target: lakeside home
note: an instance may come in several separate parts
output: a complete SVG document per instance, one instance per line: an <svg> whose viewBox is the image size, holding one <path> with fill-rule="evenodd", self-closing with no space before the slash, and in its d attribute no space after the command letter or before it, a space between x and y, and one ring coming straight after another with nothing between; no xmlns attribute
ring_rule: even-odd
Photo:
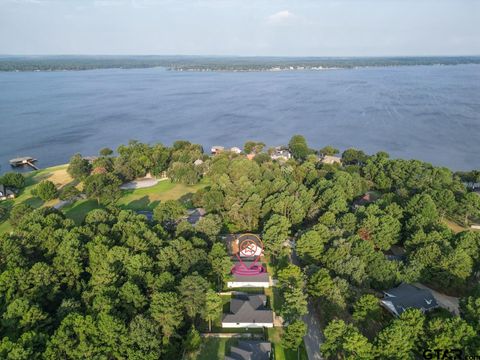
<svg viewBox="0 0 480 360"><path fill-rule="evenodd" d="M15 197L15 192L11 189L7 187L2 184L0 184L0 201L3 201L9 199L14 199Z"/></svg>
<svg viewBox="0 0 480 360"><path fill-rule="evenodd" d="M281 160L286 161L292 158L292 155L290 151L285 147L282 146L274 148L274 150L270 155L271 159L274 160Z"/></svg>

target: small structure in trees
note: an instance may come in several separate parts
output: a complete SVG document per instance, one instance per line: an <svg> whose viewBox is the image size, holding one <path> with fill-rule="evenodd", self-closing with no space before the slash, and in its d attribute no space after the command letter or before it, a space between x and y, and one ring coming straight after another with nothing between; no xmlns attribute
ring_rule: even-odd
<svg viewBox="0 0 480 360"><path fill-rule="evenodd" d="M15 198L15 192L14 190L7 187L2 184L0 184L0 201L5 201L3 200L11 199Z"/></svg>

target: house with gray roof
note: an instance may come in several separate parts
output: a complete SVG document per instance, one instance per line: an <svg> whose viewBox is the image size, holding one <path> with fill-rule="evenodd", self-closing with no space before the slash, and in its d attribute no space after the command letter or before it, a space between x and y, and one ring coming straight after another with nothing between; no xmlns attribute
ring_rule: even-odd
<svg viewBox="0 0 480 360"><path fill-rule="evenodd" d="M380 302L382 306L383 306L394 315L397 316L401 315L404 311L410 308L415 308L420 310L424 313L438 307L439 306L431 291L427 289L421 289L409 284L403 283L395 288L383 292L385 293L384 298Z"/></svg>
<svg viewBox="0 0 480 360"><path fill-rule="evenodd" d="M267 298L264 294L246 295L236 295L230 302L230 309L229 313L224 314L222 320L222 328L250 328L273 327L273 311L267 308Z"/></svg>
<svg viewBox="0 0 480 360"><path fill-rule="evenodd" d="M194 208L196 209L188 210L188 216L186 217L186 221L190 223L191 225L195 226L201 218L203 218L206 214L206 210L203 208Z"/></svg>
<svg viewBox="0 0 480 360"><path fill-rule="evenodd" d="M231 277L227 282L227 288L242 288L246 287L259 288L268 288L270 285L270 277L268 273L264 264L260 263L255 263L252 261L244 261L241 263L237 261L234 266L234 268L240 266L245 267L245 274L240 271L232 271ZM248 270L249 269L256 266L257 267L261 267L262 271L258 273L254 273L250 274Z"/></svg>
<svg viewBox="0 0 480 360"><path fill-rule="evenodd" d="M230 350L230 355L224 357L224 360L270 360L271 358L272 347L270 342L258 341L254 341L240 340L236 346L232 346Z"/></svg>
<svg viewBox="0 0 480 360"><path fill-rule="evenodd" d="M11 199L15 198L15 193L12 189L8 188L2 184L0 184L0 201Z"/></svg>

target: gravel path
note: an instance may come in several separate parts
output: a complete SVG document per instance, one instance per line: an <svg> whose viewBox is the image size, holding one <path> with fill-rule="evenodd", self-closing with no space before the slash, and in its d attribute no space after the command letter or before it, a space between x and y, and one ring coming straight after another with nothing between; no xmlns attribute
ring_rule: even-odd
<svg viewBox="0 0 480 360"><path fill-rule="evenodd" d="M146 178L144 179L140 179L130 182L124 184L119 187L123 190L131 190L136 189L147 188L152 187L158 184L159 180L154 178Z"/></svg>

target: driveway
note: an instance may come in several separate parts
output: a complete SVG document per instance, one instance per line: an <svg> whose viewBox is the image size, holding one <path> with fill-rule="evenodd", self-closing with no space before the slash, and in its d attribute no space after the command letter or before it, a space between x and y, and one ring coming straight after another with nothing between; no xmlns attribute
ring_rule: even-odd
<svg viewBox="0 0 480 360"><path fill-rule="evenodd" d="M144 178L142 179L138 179L134 181L126 183L120 186L120 189L125 190L137 189L153 187L154 186L159 182L159 180L154 178Z"/></svg>
<svg viewBox="0 0 480 360"><path fill-rule="evenodd" d="M308 360L322 360L323 358L320 352L320 346L324 340L323 335L320 329L319 317L317 312L312 302L309 299L308 304L308 313L303 316L303 320L307 326L307 333L304 339L305 346L308 356ZM292 263L299 266L299 261L294 250L292 252L291 259Z"/></svg>
<svg viewBox="0 0 480 360"><path fill-rule="evenodd" d="M425 289L429 289L439 305L439 306L446 309L455 315L459 316L460 313L459 308L459 298L446 295L430 288L424 285L419 283L417 283L413 284L419 288Z"/></svg>

